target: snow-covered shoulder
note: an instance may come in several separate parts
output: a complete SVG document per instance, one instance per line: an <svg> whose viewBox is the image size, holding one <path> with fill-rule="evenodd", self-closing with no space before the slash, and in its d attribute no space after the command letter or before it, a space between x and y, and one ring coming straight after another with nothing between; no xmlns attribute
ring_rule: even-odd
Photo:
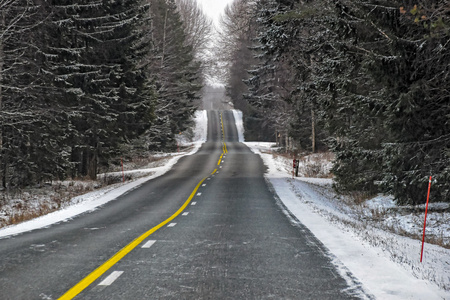
<svg viewBox="0 0 450 300"><path fill-rule="evenodd" d="M80 214L98 209L101 206L116 199L121 195L141 185L147 181L153 179L162 175L169 171L178 161L181 157L196 153L201 146L206 141L207 135L207 114L204 110L196 111L195 118L194 137L193 142L188 142L193 146L189 152L173 153L170 158L162 166L154 168L142 170L127 171L127 173L136 172L152 173L150 175L128 183L118 186L116 185L103 188L74 198L70 200L71 205L59 210L37 218L18 224L4 227L0 229L0 239L36 229L47 227L53 224L67 221ZM189 144L185 140L184 145Z"/></svg>
<svg viewBox="0 0 450 300"><path fill-rule="evenodd" d="M450 299L450 271L448 267L450 263L450 250L437 246L427 244L428 251L423 264L419 263L420 246L417 241L375 228L367 227L360 228L346 225L353 217L336 204L336 196L330 188L331 179L293 178L287 169L284 161L279 157L270 154L272 145L260 143L246 143L253 152L260 155L268 169L265 176L287 210L286 214L291 218L292 222L300 222L308 228L326 247L332 260L353 291L363 290L364 294L356 295L363 299L372 296L376 299ZM370 241L361 238L361 234L369 236ZM384 199L385 205L392 204L391 200ZM359 283L363 285L358 290ZM354 278L348 274L353 274Z"/></svg>
<svg viewBox="0 0 450 300"><path fill-rule="evenodd" d="M207 140L207 134L208 124L207 111L205 110L197 110L195 113L195 121L194 134L193 143L198 146L197 149ZM189 140L187 143L191 143Z"/></svg>
<svg viewBox="0 0 450 300"><path fill-rule="evenodd" d="M239 142L244 142L244 132L243 119L243 115L242 111L238 110L232 110L235 121L236 127L237 129Z"/></svg>

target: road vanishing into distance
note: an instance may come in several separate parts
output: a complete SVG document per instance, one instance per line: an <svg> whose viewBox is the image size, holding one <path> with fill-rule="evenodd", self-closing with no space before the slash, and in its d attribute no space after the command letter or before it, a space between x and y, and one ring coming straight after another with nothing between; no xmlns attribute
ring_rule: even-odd
<svg viewBox="0 0 450 300"><path fill-rule="evenodd" d="M264 178L265 166L260 158L239 141L233 114L230 110L208 110L208 139L196 154L182 158L168 173L150 181L95 210L52 226L0 240L0 299L188 299L360 299L363 291L349 285L332 263L331 257L321 243L303 226L291 222L279 201Z"/></svg>

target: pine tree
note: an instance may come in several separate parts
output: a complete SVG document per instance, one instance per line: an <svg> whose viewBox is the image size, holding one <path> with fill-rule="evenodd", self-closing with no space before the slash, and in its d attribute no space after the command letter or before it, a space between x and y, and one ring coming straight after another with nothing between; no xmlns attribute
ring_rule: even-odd
<svg viewBox="0 0 450 300"><path fill-rule="evenodd" d="M162 23L160 15L149 10L152 5L137 0L117 1L67 1L22 0L16 1L0 0L0 137L0 168L3 186L21 186L68 176L88 176L94 180L100 166L104 166L127 145L152 131L154 140L158 139L169 145L175 134L187 128L196 106L201 85L200 64L195 60L191 47L186 46L184 28L173 1L158 1L165 10L162 15L167 16ZM159 118L154 121L157 113Z"/></svg>
<svg viewBox="0 0 450 300"><path fill-rule="evenodd" d="M153 25L153 39L155 43L155 56L150 65L150 72L155 75L154 80L157 91L157 97L155 111L156 118L155 123L148 133L148 143L150 149L168 150L176 148L175 135L187 129L191 124L192 117L198 106L199 94L202 84L200 63L194 59L194 54L191 46L186 45L186 36L181 19L174 1L157 0L152 2L151 9Z"/></svg>
<svg viewBox="0 0 450 300"><path fill-rule="evenodd" d="M316 80L318 71L316 67L322 51L320 45L324 37L320 30L321 19L328 11L321 8L320 11L316 8L317 4L313 2L309 4L297 4L291 1L259 1L260 8L258 18L258 40L260 45L257 49L256 55L260 58L259 66L250 72L254 75L248 82L251 87L249 97L251 103L265 108L266 118L270 119L275 126L279 136L294 138L297 144L304 150L314 151L318 148L323 146L321 139L323 135L316 121L317 109L317 98L320 94Z"/></svg>
<svg viewBox="0 0 450 300"><path fill-rule="evenodd" d="M327 59L321 62L323 82L327 85L322 87L329 91L329 96L319 101L323 121L331 136L329 140L331 148L336 155L336 161L333 169L337 189L344 191L362 191L371 194L382 191L378 184L383 179L382 158L382 143L390 140L390 136L386 132L384 125L382 94L383 85L377 82L370 74L369 70L372 58L369 53L386 45L379 38L379 32L374 30L365 18L365 12L361 8L360 3L340 1L336 3L334 17L330 19L329 26L333 33L330 37Z"/></svg>
<svg viewBox="0 0 450 300"><path fill-rule="evenodd" d="M392 4L395 13L391 14L387 25L376 23L392 42L390 54L391 59L377 59L372 71L386 86L385 96L387 100L385 114L387 119L386 126L394 138L393 142L384 145L386 175L385 182L389 192L393 193L400 203L416 204L425 202L429 175L435 178L433 185L431 198L435 201L448 201L450 194L447 181L450 177L449 168L450 126L448 121L450 97L447 89L450 85L449 76L450 52L449 46L450 30L449 7L444 2L432 1L420 1L414 5L403 6L403 1Z"/></svg>
<svg viewBox="0 0 450 300"><path fill-rule="evenodd" d="M118 152L121 144L144 133L152 123L154 94L144 57L149 55L151 45L146 34L149 30L148 5L143 5L138 1L111 1L107 3L89 0L82 3L67 1L23 1L2 2L1 66L1 137L1 164L3 186L20 186L65 177L71 169L72 176L83 176L96 177L99 164L108 164L108 158Z"/></svg>
<svg viewBox="0 0 450 300"><path fill-rule="evenodd" d="M254 1L244 0L240 0L232 3L225 8L225 12L221 22L222 27L216 56L221 58L221 64L227 66L225 75L226 83L226 93L231 99L235 108L241 110L244 114L244 121L246 140L273 140L274 131L272 127L273 123L269 116L270 112L258 105L253 105L249 102L259 97L251 92L255 85L260 83L256 65L261 61L257 57L259 54L258 44L256 40L258 31L258 11L261 7Z"/></svg>
<svg viewBox="0 0 450 300"><path fill-rule="evenodd" d="M368 193L388 192L394 195L399 203L410 203L415 204L423 202L429 175L433 175L436 180L433 184L432 195L437 201L449 199L450 189L445 185L449 178L449 147L450 143L448 79L449 52L449 8L445 1L419 1L412 3L405 1L322 0L306 1L272 1L260 0L258 4L258 45L253 47L257 59L256 66L248 72L252 75L247 81L249 91L247 100L275 124L281 119L282 128L288 128L288 134L297 139L305 149L310 136L312 140L311 151L315 148L314 139L325 140L336 155L335 165L333 169L337 189L345 191L364 191Z"/></svg>
<svg viewBox="0 0 450 300"><path fill-rule="evenodd" d="M44 21L48 14L42 7L40 1L14 1L2 3L2 18L1 51L1 81L0 122L2 126L1 131L1 163L2 183L4 187L21 186L28 185L62 175L66 153L61 147L60 128L58 124L62 119L51 95L53 90L48 84L49 77L42 70L41 65L47 58L43 51L40 34Z"/></svg>
<svg viewBox="0 0 450 300"><path fill-rule="evenodd" d="M48 71L54 74L60 93L61 101L67 108L70 127L70 148L72 163L76 166L71 176L88 176L96 179L99 164L107 165L110 156L118 153L120 144L145 132L151 126L153 93L152 88L148 81L145 64L139 65L149 50L143 40L147 24L141 22L148 22L146 15L149 6L141 6L140 1L111 1L107 3L101 3L97 1L86 1L83 5L66 1L62 4L53 5L54 12L52 22L52 27L47 30L54 34L49 50L57 57Z"/></svg>

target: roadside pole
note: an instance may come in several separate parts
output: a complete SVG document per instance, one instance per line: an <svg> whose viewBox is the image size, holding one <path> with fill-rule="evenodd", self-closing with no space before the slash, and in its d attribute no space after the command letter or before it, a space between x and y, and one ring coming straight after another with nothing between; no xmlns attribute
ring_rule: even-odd
<svg viewBox="0 0 450 300"><path fill-rule="evenodd" d="M121 158L121 162L122 172L123 178L123 182L125 182L124 169L123 162L123 158Z"/></svg>
<svg viewBox="0 0 450 300"><path fill-rule="evenodd" d="M293 167L292 174L292 178L294 178L295 171L296 167L296 161L297 161L294 157L293 162Z"/></svg>
<svg viewBox="0 0 450 300"><path fill-rule="evenodd" d="M293 161L293 165L292 178L297 177L298 177L299 164L299 160L294 158Z"/></svg>
<svg viewBox="0 0 450 300"><path fill-rule="evenodd" d="M429 201L430 193L431 184L432 180L432 176L430 176L429 181L428 191L427 198L425 213L424 225L423 232L422 242L421 253L420 262L422 262L424 248L425 234L426 226L427 214Z"/></svg>

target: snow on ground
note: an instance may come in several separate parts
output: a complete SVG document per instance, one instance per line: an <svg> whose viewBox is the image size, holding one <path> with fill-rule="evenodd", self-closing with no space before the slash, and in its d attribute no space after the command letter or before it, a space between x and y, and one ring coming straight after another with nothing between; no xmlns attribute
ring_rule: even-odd
<svg viewBox="0 0 450 300"><path fill-rule="evenodd" d="M284 206L286 215L291 218L293 223L299 222L304 225L324 244L338 269L353 290L361 283L364 291L376 299L450 299L450 249L426 243L423 263L420 263L421 241L398 234L417 236L423 225L424 213L420 214L404 212L409 208L398 208L391 196L380 195L357 206L350 197L338 196L332 188L332 179L328 178L292 177L292 160L273 153L277 150L274 143L246 142L245 144L255 153L260 155L267 167L266 178ZM450 240L449 213L436 212L428 215L428 223L427 235L443 237L444 242ZM318 157L315 155L300 159L299 173L304 176L313 171L320 176L329 174L331 157ZM448 203L431 204L429 209L447 209ZM366 298L365 294L359 297ZM425 207L419 207L423 211Z"/></svg>
<svg viewBox="0 0 450 300"><path fill-rule="evenodd" d="M239 142L244 142L244 133L243 120L243 116L242 111L238 110L232 110L236 125L237 130L238 132L238 136Z"/></svg>
<svg viewBox="0 0 450 300"><path fill-rule="evenodd" d="M333 192L330 179L293 178L286 170L285 165L280 158L266 152L270 152L270 148L263 149L260 144L246 143L253 151L261 156L268 169L266 177L288 212L287 214L293 216L293 222L299 222L304 225L325 245L339 270L344 276L349 272L354 275L366 291L377 299L450 299L450 250L434 245L426 244L423 264L419 263L420 255L420 241L401 236L378 228L369 223L359 220L360 213L347 206L343 200ZM382 203L380 207L390 208L392 204L390 197L380 197L372 202ZM350 284L355 285L355 278L347 278Z"/></svg>
<svg viewBox="0 0 450 300"><path fill-rule="evenodd" d="M202 143L206 141L207 135L207 115L206 111L197 111L195 117L195 124L193 135L194 142L189 143L186 138L180 137L180 144L184 146L192 145L191 150L187 152L174 153L157 163L161 166L140 170L126 171L126 174L133 174L136 178L140 174L149 174L126 184L116 184L99 189L77 197L73 198L61 209L46 215L15 225L4 227L0 229L0 239L36 229L46 227L59 222L65 222L82 213L94 210L125 193L136 188L145 182L154 178L161 176L171 169L182 156L191 155L198 151ZM122 172L108 173L108 175L117 175L122 176ZM13 208L2 205L2 211ZM36 201L47 201L41 198ZM104 176L100 173L99 177Z"/></svg>
<svg viewBox="0 0 450 300"><path fill-rule="evenodd" d="M415 236L420 230L423 214L411 213L415 208L397 207L391 197L381 195L356 206L348 197L336 195L332 188L332 178L291 177L291 160L277 154L273 143L247 142L252 151L260 155L267 167L266 177L282 203L285 213L293 223L301 222L324 244L337 268L348 282L351 288L361 287L367 295L371 295L376 299L450 299L450 250L439 246L426 243L423 263L419 263L420 255L420 241L399 235L399 233ZM139 171L150 175L126 184L114 185L72 199L71 205L51 214L30 221L0 229L0 238L51 225L57 222L66 221L81 213L95 209L148 180L164 174L183 156L195 153L206 139L207 122L206 111L198 111L196 117L196 124L194 149L189 152L176 154L159 162L160 166ZM429 215L427 235L441 236L444 242L450 240L449 213L439 211L448 209L448 203L430 205L432 211ZM310 172L326 177L330 167L330 158L315 155L300 160L300 173L304 176ZM242 114L238 111L234 111L240 141L244 140L242 121ZM188 140L179 136L179 144L186 145ZM364 299L366 295L358 295Z"/></svg>

